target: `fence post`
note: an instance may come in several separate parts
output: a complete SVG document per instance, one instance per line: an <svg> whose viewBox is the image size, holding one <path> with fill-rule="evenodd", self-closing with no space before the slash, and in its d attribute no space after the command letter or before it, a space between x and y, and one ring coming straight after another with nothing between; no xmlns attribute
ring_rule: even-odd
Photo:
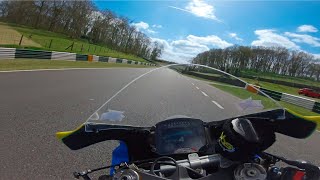
<svg viewBox="0 0 320 180"><path fill-rule="evenodd" d="M52 38L49 45L49 48L50 50L53 40Z"/></svg>
<svg viewBox="0 0 320 180"><path fill-rule="evenodd" d="M94 52L96 52L97 45L96 47L95 45L95 49Z"/></svg>
<svg viewBox="0 0 320 180"><path fill-rule="evenodd" d="M88 52L90 52L90 45L89 43Z"/></svg>
<svg viewBox="0 0 320 180"><path fill-rule="evenodd" d="M81 47L81 52L83 52L83 43Z"/></svg>
<svg viewBox="0 0 320 180"><path fill-rule="evenodd" d="M19 44L20 47L22 43L22 41L24 36L22 34Z"/></svg>
<svg viewBox="0 0 320 180"><path fill-rule="evenodd" d="M70 48L71 48L71 52L73 50L74 42L72 44L65 49L66 50Z"/></svg>

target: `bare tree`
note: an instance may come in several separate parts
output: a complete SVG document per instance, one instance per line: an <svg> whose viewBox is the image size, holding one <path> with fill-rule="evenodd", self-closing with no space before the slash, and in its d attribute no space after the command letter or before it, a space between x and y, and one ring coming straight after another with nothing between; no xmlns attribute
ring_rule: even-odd
<svg viewBox="0 0 320 180"><path fill-rule="evenodd" d="M92 43L100 44L108 47L112 49L136 55L148 59L150 58L155 59L160 57L163 48L158 45L151 42L151 39L131 25L132 21L131 21L125 17L120 17L108 10L98 11L91 0L74 1L62 0L44 1L46 0L31 0L29 1L0 1L0 17L5 21L15 23L65 34L73 38L86 38Z"/></svg>
<svg viewBox="0 0 320 180"><path fill-rule="evenodd" d="M221 69L234 74L238 75L240 70L253 70L257 72L270 72L279 74L283 75L287 75L299 77L306 77L319 79L319 69L320 64L313 63L315 62L320 62L320 60L316 61L313 56L307 53L300 51L289 51L288 49L281 47L254 47L235 46L222 49L212 49L208 51L198 54L192 61L194 63L202 64Z"/></svg>

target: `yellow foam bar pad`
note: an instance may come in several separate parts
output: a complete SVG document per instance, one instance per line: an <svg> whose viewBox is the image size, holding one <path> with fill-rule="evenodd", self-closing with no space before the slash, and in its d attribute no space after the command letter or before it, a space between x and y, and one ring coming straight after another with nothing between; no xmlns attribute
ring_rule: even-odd
<svg viewBox="0 0 320 180"><path fill-rule="evenodd" d="M69 131L57 132L56 135L57 139L61 140L66 137L76 132L84 126L84 124L81 125L77 128L75 130Z"/></svg>
<svg viewBox="0 0 320 180"><path fill-rule="evenodd" d="M287 111L294 115L302 118L306 120L314 121L315 122L320 123L320 116L304 116L293 111L289 109L286 109Z"/></svg>

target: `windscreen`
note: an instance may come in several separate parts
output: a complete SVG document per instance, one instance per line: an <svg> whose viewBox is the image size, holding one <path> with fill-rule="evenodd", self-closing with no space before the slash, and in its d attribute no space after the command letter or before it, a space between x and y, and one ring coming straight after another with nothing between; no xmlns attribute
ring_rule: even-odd
<svg viewBox="0 0 320 180"><path fill-rule="evenodd" d="M135 77L112 96L95 112L87 119L86 124L103 124L146 127L153 126L157 123L162 121L172 116L179 115L199 119L206 122L215 121L276 109L284 110L275 99L270 98L270 94L276 99L276 97L265 91L257 85L247 83L234 75L237 71L230 69L222 70L202 65L188 64L183 65L179 64L174 64L165 66L153 68L146 68L144 72Z"/></svg>

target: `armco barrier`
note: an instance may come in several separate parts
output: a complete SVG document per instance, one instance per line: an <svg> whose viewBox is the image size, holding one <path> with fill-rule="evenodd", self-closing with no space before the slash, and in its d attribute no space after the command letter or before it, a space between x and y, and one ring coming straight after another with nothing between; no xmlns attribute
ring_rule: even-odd
<svg viewBox="0 0 320 180"><path fill-rule="evenodd" d="M312 111L320 114L320 102L315 102L314 105L313 109L312 110Z"/></svg>
<svg viewBox="0 0 320 180"><path fill-rule="evenodd" d="M89 62L92 62L93 60L93 55L88 55L87 57Z"/></svg>
<svg viewBox="0 0 320 180"><path fill-rule="evenodd" d="M122 63L122 59L117 58L116 61L116 63Z"/></svg>
<svg viewBox="0 0 320 180"><path fill-rule="evenodd" d="M123 58L122 63L127 64L128 60L124 59Z"/></svg>
<svg viewBox="0 0 320 180"><path fill-rule="evenodd" d="M0 59L15 59L15 55L16 49L14 48L0 48Z"/></svg>
<svg viewBox="0 0 320 180"><path fill-rule="evenodd" d="M108 62L109 58L110 57L107 57L99 56L99 60L97 61L102 62Z"/></svg>
<svg viewBox="0 0 320 180"><path fill-rule="evenodd" d="M287 102L292 104L296 104L295 105L303 107L307 109L312 110L314 106L315 102L316 101L312 100L306 98L293 95L285 93L283 93L281 99L281 101Z"/></svg>
<svg viewBox="0 0 320 180"><path fill-rule="evenodd" d="M51 60L52 52L50 51L46 51L30 50L20 49L16 49L15 54L15 58L20 58L37 59L46 59Z"/></svg>
<svg viewBox="0 0 320 180"><path fill-rule="evenodd" d="M276 84L284 85L286 86L298 88L308 88L316 90L319 90L320 92L320 87L316 86L313 86L299 83L291 82L284 81L280 80L269 79L260 77L244 75L241 75L241 77L245 78L254 79L258 79L259 81L268 82Z"/></svg>
<svg viewBox="0 0 320 180"><path fill-rule="evenodd" d="M76 59L76 53L61 52L57 52L53 51L51 56L51 60L66 60L75 61Z"/></svg>
<svg viewBox="0 0 320 180"><path fill-rule="evenodd" d="M109 58L108 62L111 63L116 63L117 59L115 58L109 57Z"/></svg>
<svg viewBox="0 0 320 180"><path fill-rule="evenodd" d="M259 87L257 87L260 91L266 94L272 98L278 101L281 101L289 103L294 105L299 106L314 112L319 113L320 113L320 102L316 102L313 100L302 97L289 94L275 91ZM183 73L195 76L214 81L223 82L237 86L243 87L247 89L247 90L251 92L255 93L257 92L253 88L254 85L248 84L243 85L243 83L237 80L234 81L229 79L218 77L212 76L191 71L181 71L181 73ZM262 93L259 94L262 95Z"/></svg>
<svg viewBox="0 0 320 180"><path fill-rule="evenodd" d="M88 55L76 54L76 61L88 61Z"/></svg>
<svg viewBox="0 0 320 180"><path fill-rule="evenodd" d="M145 63L124 59L117 58L107 57L92 55L86 55L73 53L65 52L48 51L36 50L21 49L11 48L1 48L0 46L0 59L13 59L20 58L37 59L58 60L80 61L107 62L115 63L132 64L142 64L151 66L155 66L155 64Z"/></svg>
<svg viewBox="0 0 320 180"><path fill-rule="evenodd" d="M93 60L94 62L98 62L99 60L99 56L93 55Z"/></svg>
<svg viewBox="0 0 320 180"><path fill-rule="evenodd" d="M320 102L315 102L317 101L306 98L298 96L280 92L275 91L266 89L264 88L260 88L261 91L268 95L272 98L278 101L281 101L289 103L294 105L299 106L314 112L319 113L320 113Z"/></svg>
<svg viewBox="0 0 320 180"><path fill-rule="evenodd" d="M282 93L280 92L269 90L264 88L260 88L261 91L268 95L272 98L278 101L280 101L282 97Z"/></svg>
<svg viewBox="0 0 320 180"><path fill-rule="evenodd" d="M235 79L233 79L222 77L213 76L206 74L200 73L193 71L184 71L183 73L191 75L205 79L211 80L214 81L226 83L231 84L235 86L244 87L246 87L246 83L240 81Z"/></svg>

